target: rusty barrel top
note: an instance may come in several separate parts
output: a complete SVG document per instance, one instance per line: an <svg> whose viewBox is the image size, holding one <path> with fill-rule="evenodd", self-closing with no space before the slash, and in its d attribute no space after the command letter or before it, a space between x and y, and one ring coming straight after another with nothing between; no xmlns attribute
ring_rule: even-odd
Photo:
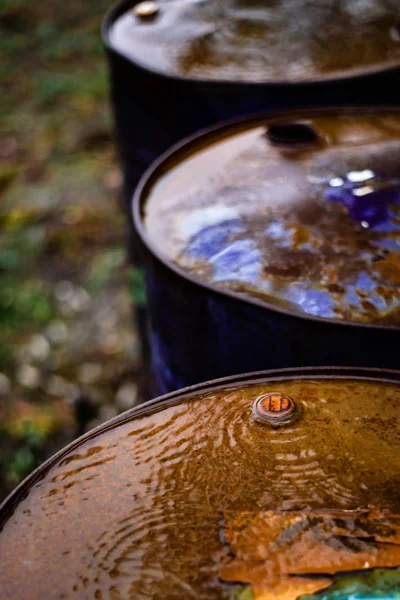
<svg viewBox="0 0 400 600"><path fill-rule="evenodd" d="M299 314L339 321L368 323L378 325L400 326L400 113L395 110L348 110L338 111L307 111L263 118L225 127L193 140L166 157L150 174L142 187L141 202L144 234L149 245L163 259L202 283L234 292L242 298L255 298L269 306Z"/></svg>
<svg viewBox="0 0 400 600"><path fill-rule="evenodd" d="M135 409L73 444L34 474L2 507L0 541L1 597L15 600L75 598L234 599L245 589L256 599L289 600L337 585L337 573L360 571L368 578L394 575L390 570L400 564L399 427L400 388L395 375L382 371L308 369L240 377L187 390ZM256 418L254 404L270 393L268 406L273 411L295 405L301 413L275 427Z"/></svg>
<svg viewBox="0 0 400 600"><path fill-rule="evenodd" d="M273 2L232 0L195 1L191 0L158 1L134 3L117 19L110 29L109 36L112 46L133 61L153 71L184 78L220 81L299 83L347 78L400 66L400 12L397 0L345 0L339 3L335 0L313 3L308 0L277 0Z"/></svg>

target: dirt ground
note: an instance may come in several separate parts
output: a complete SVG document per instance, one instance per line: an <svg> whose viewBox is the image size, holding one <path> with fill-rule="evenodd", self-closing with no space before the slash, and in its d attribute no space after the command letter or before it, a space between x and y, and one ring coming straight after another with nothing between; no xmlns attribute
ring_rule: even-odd
<svg viewBox="0 0 400 600"><path fill-rule="evenodd" d="M112 0L71 0L64 2L49 0L0 0L0 78L2 85L0 114L0 500L40 462L81 433L138 403L137 374L140 364L140 349L132 318L131 299L136 273L127 265L125 247L125 220L118 206L119 189L121 181L112 134L112 119L108 99L107 65L100 37L101 20Z"/></svg>

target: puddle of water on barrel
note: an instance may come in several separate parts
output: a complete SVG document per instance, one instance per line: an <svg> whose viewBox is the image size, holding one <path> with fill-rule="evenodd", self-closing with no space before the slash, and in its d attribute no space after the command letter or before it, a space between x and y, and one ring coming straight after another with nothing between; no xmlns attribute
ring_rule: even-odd
<svg viewBox="0 0 400 600"><path fill-rule="evenodd" d="M320 136L322 143L308 149L289 152L270 143L265 135L265 124L248 126L244 131L234 127L224 130L219 137L206 136L190 148L189 157L178 153L170 160L168 170L160 175L149 188L144 207L144 224L152 242L161 254L198 280L296 313L332 319L388 325L400 325L400 173L400 122L399 115L382 114L310 116L307 121ZM370 190L367 195L358 196L349 191L350 179L368 175L372 178L360 191ZM363 219L375 213L376 222L370 224ZM339 181L344 185L337 187L329 185Z"/></svg>
<svg viewBox="0 0 400 600"><path fill-rule="evenodd" d="M386 383L338 381L304 381L251 386L206 394L201 401L187 401L146 417L137 418L85 442L65 456L34 486L5 523L0 538L0 553L3 565L0 581L5 598L162 598L236 598L238 580L257 598L290 599L312 591L309 587L288 595L291 586L312 579L331 585L334 572L377 567L393 567L400 564L400 522L398 483L400 479L398 416L400 390ZM253 400L262 393L278 391L295 399L303 414L297 421L278 429L256 422L251 409Z"/></svg>

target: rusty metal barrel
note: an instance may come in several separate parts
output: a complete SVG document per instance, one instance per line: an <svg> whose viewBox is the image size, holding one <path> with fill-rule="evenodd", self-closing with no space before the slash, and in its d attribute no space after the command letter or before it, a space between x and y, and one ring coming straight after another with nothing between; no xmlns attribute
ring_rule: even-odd
<svg viewBox="0 0 400 600"><path fill-rule="evenodd" d="M133 207L136 225L142 244L149 308L152 369L157 393L164 393L206 380L257 369L329 364L397 368L399 364L400 330L400 112L396 109L331 109L296 111L252 118L219 127L185 141L163 156L146 174L136 192Z"/></svg>
<svg viewBox="0 0 400 600"><path fill-rule="evenodd" d="M21 484L0 508L0 582L2 599L25 600L72 598L151 599L298 600L333 600L398 598L400 593L400 448L399 441L400 373L369 369L310 368L243 375L186 389L137 407L85 435L51 458Z"/></svg>
<svg viewBox="0 0 400 600"><path fill-rule="evenodd" d="M140 176L149 164L170 146L198 129L232 118L268 110L345 104L400 103L400 14L397 0L382 0L374 2L328 0L317 5L306 0L272 2L232 0L195 1L191 0L165 0L138 2L123 0L111 9L104 22L103 37L109 59L113 102L117 136L125 177L124 201L128 207L133 190Z"/></svg>

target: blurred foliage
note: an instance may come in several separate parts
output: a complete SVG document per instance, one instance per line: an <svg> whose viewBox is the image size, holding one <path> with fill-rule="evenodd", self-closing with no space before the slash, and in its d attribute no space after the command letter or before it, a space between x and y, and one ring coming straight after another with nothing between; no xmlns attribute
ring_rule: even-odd
<svg viewBox="0 0 400 600"><path fill-rule="evenodd" d="M43 406L35 407L26 403L18 403L16 407L0 427L0 440L8 440L8 444L11 449L5 469L7 478L15 484L25 477L32 469L39 465L43 456L43 449L49 436L56 431L65 420L65 416L61 412L59 407Z"/></svg>
<svg viewBox="0 0 400 600"><path fill-rule="evenodd" d="M138 268L132 267L129 272L129 276L131 296L136 306L144 306L146 303L146 292L145 285L144 274L143 270Z"/></svg>
<svg viewBox="0 0 400 600"><path fill-rule="evenodd" d="M18 175L19 171L18 167L9 165L5 165L0 168L0 193L6 189L15 178Z"/></svg>
<svg viewBox="0 0 400 600"><path fill-rule="evenodd" d="M35 459L33 454L31 450L27 448L24 448L17 451L9 467L9 475L12 480L18 481L23 478L32 471L35 465Z"/></svg>
<svg viewBox="0 0 400 600"><path fill-rule="evenodd" d="M107 249L98 254L92 263L88 279L88 289L93 292L95 292L104 287L113 277L118 269L125 262L125 252L123 248L117 247Z"/></svg>
<svg viewBox="0 0 400 600"><path fill-rule="evenodd" d="M39 280L30 280L22 282L18 279L13 277L8 278L3 276L0 294L0 318L2 322L3 332L7 332L21 326L22 321L26 328L31 322L36 323L47 323L55 313L48 293L43 282Z"/></svg>
<svg viewBox="0 0 400 600"><path fill-rule="evenodd" d="M123 286L128 276L124 246L124 219L118 208L117 195L120 180L112 137L106 62L100 35L101 22L113 0L72 0L62 3L51 0L0 0L0 78L3 84L0 108L0 499L33 468L79 433L98 423L90 420L111 418L119 409L115 404L115 394L136 361L128 296Z"/></svg>
<svg viewBox="0 0 400 600"><path fill-rule="evenodd" d="M63 423L65 419L70 420L70 413L66 411L62 404L59 403L35 406L26 402L18 402L16 409L12 410L8 418L5 422L3 428L12 438L21 440L29 444L30 447L41 446L48 435L56 430Z"/></svg>
<svg viewBox="0 0 400 600"><path fill-rule="evenodd" d="M0 275L1 279L0 292L0 321L1 325L0 334L0 367L13 357L13 345L9 335L20 329L22 325L27 332L32 324L46 323L54 316L55 312L51 297L51 292L48 285L36 275L29 274L25 276L27 265L37 259L44 246L44 238L42 229L38 226L32 227L26 230L20 229L14 229L16 225L15 219L10 219L11 230L0 238Z"/></svg>

